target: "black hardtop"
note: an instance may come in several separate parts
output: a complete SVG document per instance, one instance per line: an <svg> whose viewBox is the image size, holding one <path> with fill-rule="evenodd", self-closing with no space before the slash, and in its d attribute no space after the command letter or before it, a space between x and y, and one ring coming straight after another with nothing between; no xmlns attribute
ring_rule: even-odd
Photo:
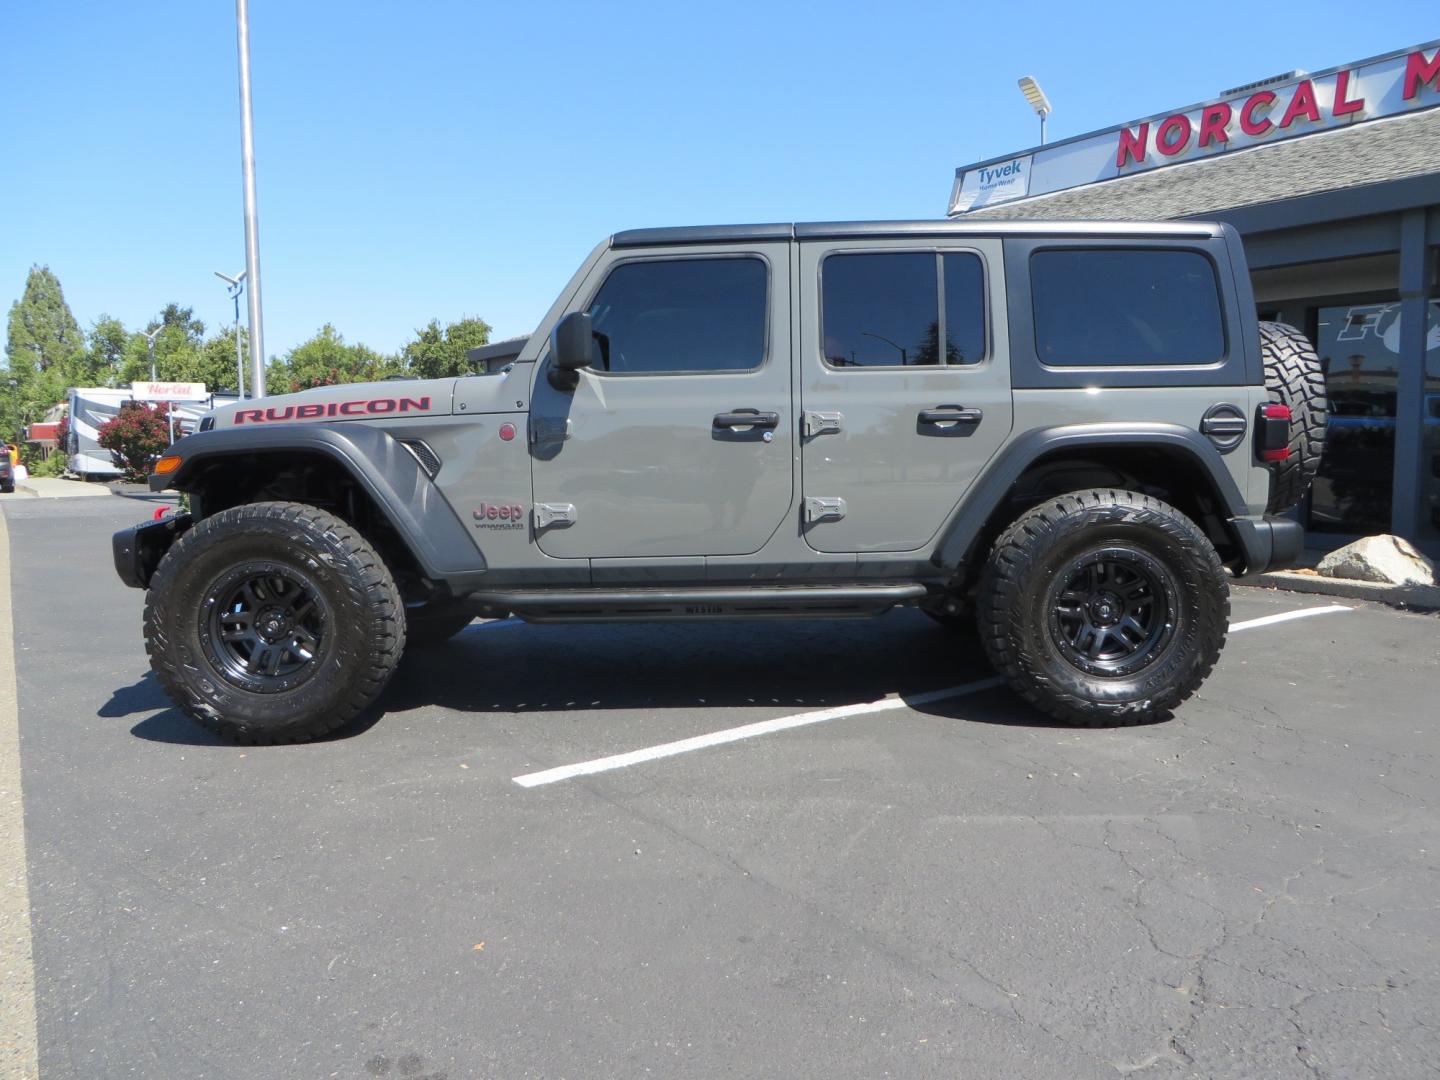
<svg viewBox="0 0 1440 1080"><path fill-rule="evenodd" d="M615 233L610 242L613 248L674 246L694 244L810 240L955 238L960 237L1050 236L1084 238L1192 238L1221 236L1224 226L1211 223L1182 222L1046 221L991 219L979 221L940 220L919 220L746 224L633 229Z"/></svg>

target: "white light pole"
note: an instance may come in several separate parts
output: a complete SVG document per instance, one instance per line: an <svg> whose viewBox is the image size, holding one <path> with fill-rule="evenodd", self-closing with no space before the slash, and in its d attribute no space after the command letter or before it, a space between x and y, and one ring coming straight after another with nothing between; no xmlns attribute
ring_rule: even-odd
<svg viewBox="0 0 1440 1080"><path fill-rule="evenodd" d="M1039 117L1041 126L1040 145L1046 145L1046 118L1052 110L1050 102L1039 85L1033 77L1027 75L1018 79L1018 84L1025 97Z"/></svg>
<svg viewBox="0 0 1440 1080"><path fill-rule="evenodd" d="M258 399L265 396L264 358L259 251L252 108L251 95L248 0L236 0L237 34L240 91L246 270L248 281L249 350L251 367L251 396Z"/></svg>
<svg viewBox="0 0 1440 1080"><path fill-rule="evenodd" d="M156 365L154 349L155 340L165 327L163 322L152 331L140 331L147 340L150 365L150 378L152 382L157 382Z"/></svg>
<svg viewBox="0 0 1440 1080"><path fill-rule="evenodd" d="M234 301L234 329L236 349L237 375L237 397L242 401L245 397L244 363L239 328L239 298L244 290L244 282L247 272L243 270L233 277L217 271L213 273L227 284L227 296Z"/></svg>

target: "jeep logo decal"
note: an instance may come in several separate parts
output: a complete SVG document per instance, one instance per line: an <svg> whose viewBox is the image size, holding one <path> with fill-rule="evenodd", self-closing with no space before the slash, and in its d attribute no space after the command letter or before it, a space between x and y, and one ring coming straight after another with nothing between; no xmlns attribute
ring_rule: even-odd
<svg viewBox="0 0 1440 1080"><path fill-rule="evenodd" d="M471 512L476 528L498 530L524 528L526 510L524 504L499 504L483 502Z"/></svg>
<svg viewBox="0 0 1440 1080"><path fill-rule="evenodd" d="M326 403L311 403L275 408L238 410L234 415L234 424L273 422L316 419L340 416L382 415L391 413L428 412L431 406L431 397L416 397L365 399Z"/></svg>

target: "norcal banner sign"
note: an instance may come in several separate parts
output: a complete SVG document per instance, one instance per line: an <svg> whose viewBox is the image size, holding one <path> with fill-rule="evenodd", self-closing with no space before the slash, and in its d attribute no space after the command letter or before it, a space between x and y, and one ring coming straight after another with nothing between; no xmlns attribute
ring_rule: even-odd
<svg viewBox="0 0 1440 1080"><path fill-rule="evenodd" d="M207 399L211 396L204 383L152 382L136 382L131 384L131 396L136 401L195 401Z"/></svg>
<svg viewBox="0 0 1440 1080"><path fill-rule="evenodd" d="M1440 105L1440 40L1314 75L1298 73L1241 88L1216 100L1038 148L1020 158L1000 159L958 169L948 212L953 215L1031 195L1044 194L1387 117ZM1025 183L1006 185L987 180L997 168L1023 161L1026 167Z"/></svg>

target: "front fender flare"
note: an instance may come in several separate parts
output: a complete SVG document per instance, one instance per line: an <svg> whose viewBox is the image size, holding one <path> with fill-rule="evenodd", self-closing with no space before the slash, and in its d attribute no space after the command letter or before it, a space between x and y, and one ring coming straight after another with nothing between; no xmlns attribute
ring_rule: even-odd
<svg viewBox="0 0 1440 1080"><path fill-rule="evenodd" d="M333 425L316 423L201 432L177 441L166 453L181 457L181 464L170 475L150 477L153 490L169 487L184 491L206 464L217 459L292 452L314 452L334 460L367 492L411 551L427 577L441 581L486 570L485 561L467 529L413 455L383 430L360 424Z"/></svg>

